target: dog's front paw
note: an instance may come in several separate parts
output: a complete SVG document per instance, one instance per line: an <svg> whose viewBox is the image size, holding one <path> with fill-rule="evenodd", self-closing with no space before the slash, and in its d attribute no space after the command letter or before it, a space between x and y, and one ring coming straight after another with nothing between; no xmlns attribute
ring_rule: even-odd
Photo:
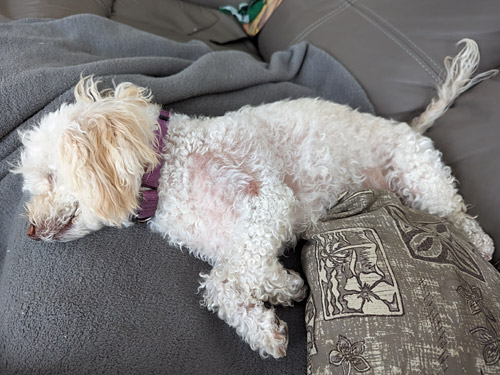
<svg viewBox="0 0 500 375"><path fill-rule="evenodd" d="M288 328L287 323L281 320L277 317L275 317L275 320L271 327L271 331L267 333L266 343L262 348L265 353L270 355L277 359L285 356L286 354L288 343Z"/></svg>

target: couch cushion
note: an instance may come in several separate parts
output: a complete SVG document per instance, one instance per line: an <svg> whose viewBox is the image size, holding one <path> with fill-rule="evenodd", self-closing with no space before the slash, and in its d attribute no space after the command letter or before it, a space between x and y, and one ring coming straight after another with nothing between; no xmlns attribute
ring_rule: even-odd
<svg viewBox="0 0 500 375"><path fill-rule="evenodd" d="M378 115L408 121L411 113L424 107L433 95L435 86L444 77L443 58L448 55L454 55L457 51L455 43L466 37L474 39L478 42L482 55L481 69L490 69L500 65L500 2L491 0L465 1L443 0L438 2L430 0L415 1L411 0L348 1L344 0L288 0L280 5L259 35L259 49L265 59L275 50L285 49L292 44L306 40L328 52L346 66L366 90Z"/></svg>
<svg viewBox="0 0 500 375"><path fill-rule="evenodd" d="M448 373L453 374L498 374L500 369L500 351L498 344L500 324L500 276L492 266L481 258L458 230L442 218L404 207L394 195L380 191L362 191L347 194L318 226L307 233L308 243L302 251L303 265L311 291L306 308L306 316L308 339L308 369L310 374L403 374L407 375Z"/></svg>

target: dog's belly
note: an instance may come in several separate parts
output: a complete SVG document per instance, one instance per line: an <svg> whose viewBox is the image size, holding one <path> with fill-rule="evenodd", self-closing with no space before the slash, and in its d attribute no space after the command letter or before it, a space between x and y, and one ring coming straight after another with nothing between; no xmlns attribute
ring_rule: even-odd
<svg viewBox="0 0 500 375"><path fill-rule="evenodd" d="M189 196L190 203L198 201L202 207L217 206L215 210L205 212L213 222L219 222L224 215L238 207L234 202L259 196L262 188L271 182L280 181L293 191L298 206L296 213L297 231L322 217L328 208L332 206L343 192L367 187L385 189L389 187L383 175L397 137L395 128L400 128L396 123L367 114L358 113L345 106L319 100L303 99L291 102L279 102L252 108L246 108L215 119L189 119L184 117L171 119L171 142L175 139L182 140L182 152L171 153L169 165L177 159L179 164L166 174L179 174L179 165L188 172L180 185L194 193ZM189 180L189 186L181 185ZM180 145L171 147L181 149Z"/></svg>

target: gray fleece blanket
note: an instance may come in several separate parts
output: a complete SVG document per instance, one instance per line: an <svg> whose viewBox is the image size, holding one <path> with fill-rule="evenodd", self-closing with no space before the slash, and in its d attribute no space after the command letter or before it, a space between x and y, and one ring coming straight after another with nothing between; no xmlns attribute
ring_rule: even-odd
<svg viewBox="0 0 500 375"><path fill-rule="evenodd" d="M239 339L234 331L199 305L200 296L197 292L199 273L208 270L208 265L167 244L161 237L140 224L121 230L108 228L71 243L41 243L30 240L25 234L27 220L22 215L26 198L21 189L23 177L8 173L21 152L17 131L35 125L43 115L72 99L72 90L81 75L93 74L104 79L103 88L115 82L129 81L151 88L156 101L174 111L202 115L219 115L246 105L306 96L321 97L369 111L372 107L360 87L343 67L319 49L303 43L273 55L269 63L260 62L241 52L213 52L200 42L180 44L96 16L79 15L59 20L24 20L0 24L0 214L0 374L261 374L304 374L306 370L306 337L303 302L292 308L278 308L279 316L289 323L290 341L287 358L278 360L261 358ZM301 269L297 249L282 260L289 268Z"/></svg>

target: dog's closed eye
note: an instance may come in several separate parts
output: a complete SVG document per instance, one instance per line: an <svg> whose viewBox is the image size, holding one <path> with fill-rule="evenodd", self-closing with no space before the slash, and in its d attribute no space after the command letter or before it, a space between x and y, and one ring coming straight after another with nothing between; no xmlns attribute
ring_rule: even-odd
<svg viewBox="0 0 500 375"><path fill-rule="evenodd" d="M54 186L55 178L53 173L52 172L48 172L46 176L46 180L48 181L49 189L50 191L54 190Z"/></svg>
<svg viewBox="0 0 500 375"><path fill-rule="evenodd" d="M23 190L28 191L33 195L43 195L54 191L56 186L57 179L54 173L49 171L38 168L32 168L28 169L24 169L23 171L25 183Z"/></svg>

